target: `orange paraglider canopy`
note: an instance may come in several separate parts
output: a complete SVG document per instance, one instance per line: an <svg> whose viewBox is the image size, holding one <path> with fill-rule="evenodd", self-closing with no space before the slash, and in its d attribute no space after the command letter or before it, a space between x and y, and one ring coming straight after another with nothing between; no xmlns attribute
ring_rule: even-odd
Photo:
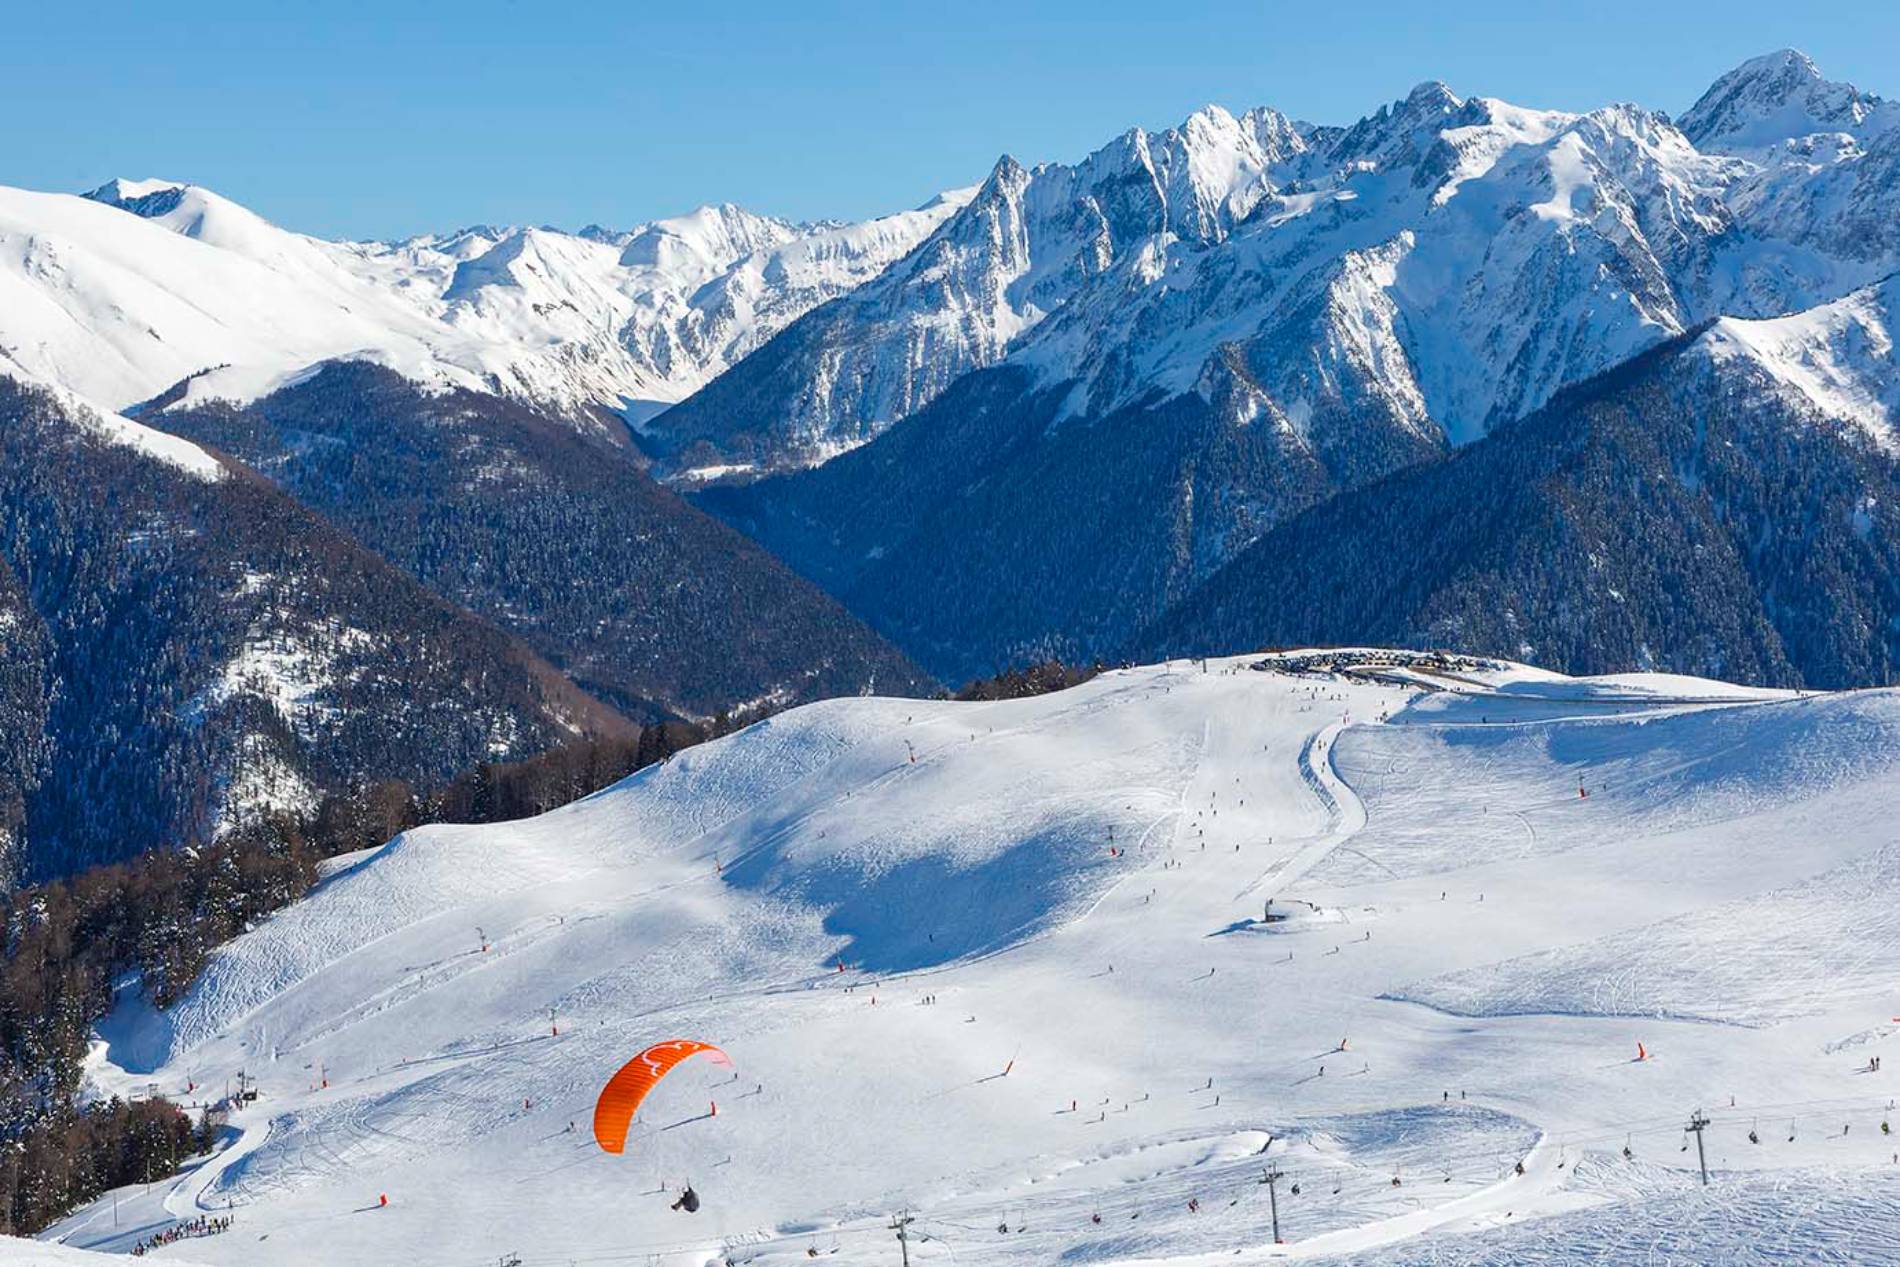
<svg viewBox="0 0 1900 1267"><path fill-rule="evenodd" d="M729 1058L715 1045L694 1040L677 1039L657 1043L645 1049L617 1071L603 1088L597 1101L593 1125L594 1136L601 1150L616 1154L624 1152L626 1136L634 1114L650 1090L677 1065L696 1054L705 1053L718 1062L730 1064Z"/></svg>

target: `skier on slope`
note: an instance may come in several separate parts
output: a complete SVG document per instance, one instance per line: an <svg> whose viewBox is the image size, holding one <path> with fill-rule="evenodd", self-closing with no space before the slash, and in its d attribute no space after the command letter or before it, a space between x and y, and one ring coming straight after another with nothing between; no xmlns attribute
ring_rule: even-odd
<svg viewBox="0 0 1900 1267"><path fill-rule="evenodd" d="M700 1198L689 1182L676 1202L669 1207L675 1211L683 1210L688 1213L697 1213L700 1207Z"/></svg>

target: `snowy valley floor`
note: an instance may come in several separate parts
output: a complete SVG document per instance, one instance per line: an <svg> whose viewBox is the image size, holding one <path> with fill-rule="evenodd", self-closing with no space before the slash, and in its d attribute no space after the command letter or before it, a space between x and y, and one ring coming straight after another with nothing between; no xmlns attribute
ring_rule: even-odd
<svg viewBox="0 0 1900 1267"><path fill-rule="evenodd" d="M1797 696L1656 675L1577 681L1517 666L1390 671L1383 681L1296 674L1252 658L1118 671L1061 694L1007 703L839 700L782 715L543 818L495 827L427 827L336 865L317 893L223 950L187 999L161 1017L129 997L102 1031L100 1086L153 1085L193 1103L246 1071L262 1091L216 1154L171 1182L101 1200L47 1233L71 1247L120 1252L171 1222L228 1209L234 1230L158 1251L202 1264L476 1264L898 1262L891 1215L908 1208L913 1263L1208 1265L1301 1256L1359 1263L1900 1262L1900 1137L1886 1134L1895 1073L1862 1071L1900 1040L1900 691ZM689 1061L653 1092L622 1156L602 1154L587 1133L597 1088L636 1049L672 1036L719 1042L736 1067ZM1700 1188L1686 1123L1699 1107L1713 1184ZM1274 1167L1284 1245L1273 1245L1266 1168ZM667 1209L687 1181L705 1200L697 1216Z"/></svg>

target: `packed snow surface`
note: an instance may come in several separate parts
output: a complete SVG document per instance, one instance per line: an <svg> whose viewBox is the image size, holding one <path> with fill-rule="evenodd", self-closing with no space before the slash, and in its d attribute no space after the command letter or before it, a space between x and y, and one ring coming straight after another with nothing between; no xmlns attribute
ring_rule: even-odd
<svg viewBox="0 0 1900 1267"><path fill-rule="evenodd" d="M111 1250L201 1212L230 1212L233 1230L159 1250L218 1264L895 1262L891 1217L907 1209L912 1262L1205 1264L1341 1255L1355 1262L1869 1262L1893 1254L1900 1147L1886 1132L1893 1086L1873 1060L1900 1049L1893 809L1900 796L1900 691L1799 695L1645 674L1582 681L1497 662L1330 652L1132 668L1038 699L989 703L863 699L806 706L686 753L566 809L504 826L423 828L334 863L316 892L219 952L187 998L158 1014L128 991L92 1070L102 1087L151 1083L189 1103L253 1077L260 1098L232 1115L225 1145L178 1178L97 1203L48 1232L72 1246ZM716 1041L734 1062L688 1061L653 1091L618 1157L590 1139L595 1094L644 1045L678 1036ZM1686 1123L1703 1109L1712 1186L1700 1188ZM668 1209L688 1182L704 1202L697 1215Z"/></svg>
<svg viewBox="0 0 1900 1267"><path fill-rule="evenodd" d="M0 1267L118 1267L124 1260L119 1257L9 1236L0 1236ZM167 1257L166 1262L174 1267L191 1267L182 1259Z"/></svg>

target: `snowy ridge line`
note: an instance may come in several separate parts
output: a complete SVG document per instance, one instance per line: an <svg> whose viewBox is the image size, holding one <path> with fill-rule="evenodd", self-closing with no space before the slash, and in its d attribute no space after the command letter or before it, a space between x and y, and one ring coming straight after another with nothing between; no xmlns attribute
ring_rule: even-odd
<svg viewBox="0 0 1900 1267"><path fill-rule="evenodd" d="M214 482L226 476L223 463L199 446L186 439L147 426L99 405L59 383L28 372L6 354L0 345L0 373L32 387L51 392L71 416L82 423L88 434L109 444L134 450L203 481Z"/></svg>
<svg viewBox="0 0 1900 1267"><path fill-rule="evenodd" d="M913 415L968 371L1007 361L1074 390L1074 409L1100 416L1147 395L1218 397L1234 419L1261 418L1304 456L1342 425L1429 446L1474 438L1635 353L1722 315L1756 326L1844 302L1894 272L1892 104L1825 78L1808 58L1778 53L1731 70L1681 120L1625 103L1581 113L1532 109L1426 82L1346 128L1303 125L1264 105L1237 116L1210 104L1162 132L1133 128L1074 164L1000 161L981 183L860 224L798 224L724 204L619 231L477 226L395 242L328 242L283 230L213 192L185 182L112 180L86 197L0 190L0 236L19 247L0 335L50 377L121 408L193 377L184 398L249 398L328 358L365 355L419 380L523 397L579 414L603 407L679 451L705 440L717 453L679 454L690 474L820 462ZM1813 320L1764 351L1761 363L1875 425L1881 367L1830 341L1848 319ZM672 420L655 408L694 399L730 372L769 378L771 400L733 436L727 419ZM800 320L830 302L841 306L825 321Z"/></svg>
<svg viewBox="0 0 1900 1267"><path fill-rule="evenodd" d="M1001 364L1026 371L1035 390L1067 390L1063 414L1101 419L1145 398L1201 397L1226 425L1270 428L1302 461L1399 442L1422 452L1472 441L1635 355L1720 318L1761 328L1760 364L1840 417L1891 434L1891 371L1834 336L1850 325L1880 331L1863 312L1771 330L1781 313L1820 313L1876 286L1900 261L1893 223L1895 151L1888 124L1856 137L1839 118L1774 109L1776 144L1733 147L1720 128L1693 137L1659 111L1622 103L1580 113L1528 109L1431 82L1348 128L1308 127L1264 107L1239 118L1210 106L1164 132L1131 131L1075 164L1000 162L973 199L885 273L840 299L830 321L789 327L766 358L733 367L740 385L715 383L654 425L762 465L816 465L923 412L967 372ZM1777 69L1737 68L1765 100L1862 97L1803 60ZM1813 135L1779 135L1814 123Z"/></svg>
<svg viewBox="0 0 1900 1267"><path fill-rule="evenodd" d="M336 359L369 359L424 384L494 392L552 407L586 426L590 408L623 409L633 422L693 391L802 313L879 273L966 201L969 191L948 191L922 207L858 224L796 225L726 205L644 225L624 233L571 234L545 228L475 229L396 242L332 242L286 231L208 190L183 182L119 180L81 196L0 189L0 241L17 245L15 269L0 271L0 293L15 292L0 321L0 343L31 350L31 370L121 408L165 395L161 407L214 399L251 400Z"/></svg>

